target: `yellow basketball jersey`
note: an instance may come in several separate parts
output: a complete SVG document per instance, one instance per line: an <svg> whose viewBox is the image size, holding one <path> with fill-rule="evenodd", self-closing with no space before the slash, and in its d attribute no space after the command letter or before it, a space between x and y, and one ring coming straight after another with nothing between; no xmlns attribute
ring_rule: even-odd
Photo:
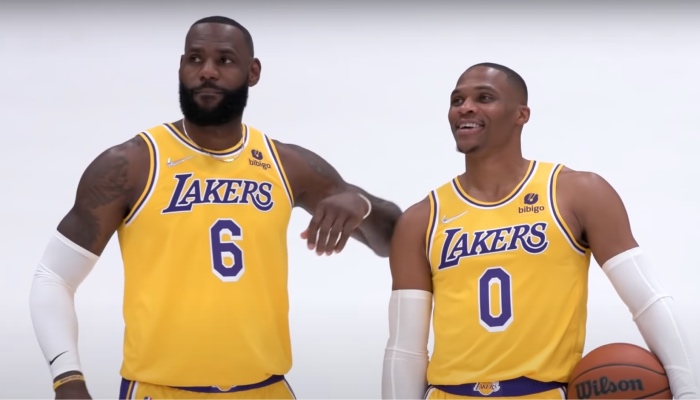
<svg viewBox="0 0 700 400"><path fill-rule="evenodd" d="M563 166L531 161L527 174L516 188L500 202L486 203L475 200L466 193L456 178L430 193L431 218L426 238L427 255L431 265L434 296L433 330L435 343L427 374L430 383L436 385L458 385L470 383L502 381L523 376L536 380L566 382L571 371L582 356L585 332L590 251L575 241L556 207L556 179Z"/></svg>
<svg viewBox="0 0 700 400"><path fill-rule="evenodd" d="M293 197L273 142L261 132L244 124L242 141L231 149L211 153L234 160L227 163L203 151L171 124L163 124L139 134L147 144L151 155L150 176L143 194L118 230L118 234L125 272L125 295L123 309L125 322L124 357L121 373L125 379L172 386L227 386L257 383L271 376L286 374L291 366L291 350L288 324L287 259L287 231L293 204Z"/></svg>

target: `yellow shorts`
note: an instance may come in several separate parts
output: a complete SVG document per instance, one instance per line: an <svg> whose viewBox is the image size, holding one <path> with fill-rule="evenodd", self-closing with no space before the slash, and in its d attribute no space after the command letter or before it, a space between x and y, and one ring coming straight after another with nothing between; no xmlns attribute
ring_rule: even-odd
<svg viewBox="0 0 700 400"><path fill-rule="evenodd" d="M274 376L269 379L258 384L251 385L225 390L214 387L192 388L184 389L138 382L122 379L119 399L157 400L168 399L188 400L197 399L296 399L291 387L283 376Z"/></svg>

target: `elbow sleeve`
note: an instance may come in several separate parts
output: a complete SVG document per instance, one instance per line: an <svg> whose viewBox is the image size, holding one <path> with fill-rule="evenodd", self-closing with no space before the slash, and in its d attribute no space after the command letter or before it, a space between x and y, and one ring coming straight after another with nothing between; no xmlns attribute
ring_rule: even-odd
<svg viewBox="0 0 700 400"><path fill-rule="evenodd" d="M665 292L653 273L648 261L639 248L634 248L612 258L601 267L618 294L629 310L647 346L659 359L666 370L673 396L678 399L695 399L700 398L697 379L691 357L690 339L676 311L672 297Z"/></svg>
<svg viewBox="0 0 700 400"><path fill-rule="evenodd" d="M427 346L428 342L432 307L432 293L420 290L394 290L391 295L389 307L389 327L390 335L385 351L382 375L382 399L418 399L423 397L427 388L426 373L428 362L428 353Z"/></svg>
<svg viewBox="0 0 700 400"><path fill-rule="evenodd" d="M78 287L91 271L99 257L80 247L56 231L48 244L34 274L29 297L30 314L36 338L51 372L52 378L68 371L81 369L78 348L78 325L74 302L74 295Z"/></svg>

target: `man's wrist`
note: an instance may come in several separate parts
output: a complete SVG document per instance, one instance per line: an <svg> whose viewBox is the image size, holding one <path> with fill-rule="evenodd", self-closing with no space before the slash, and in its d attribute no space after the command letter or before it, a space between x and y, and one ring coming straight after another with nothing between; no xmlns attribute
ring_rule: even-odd
<svg viewBox="0 0 700 400"><path fill-rule="evenodd" d="M361 193L358 192L357 195L367 203L368 209L366 213L363 217L362 219L364 220L365 219L369 216L372 210L372 206L371 202L366 196Z"/></svg>
<svg viewBox="0 0 700 400"><path fill-rule="evenodd" d="M54 380L53 386L54 390L55 390L64 385L70 382L83 382L84 385L85 380L84 375L79 371L68 371L57 376Z"/></svg>

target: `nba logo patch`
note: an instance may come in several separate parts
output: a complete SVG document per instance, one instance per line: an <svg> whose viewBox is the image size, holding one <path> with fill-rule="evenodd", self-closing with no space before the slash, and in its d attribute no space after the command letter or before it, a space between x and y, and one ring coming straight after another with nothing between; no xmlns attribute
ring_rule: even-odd
<svg viewBox="0 0 700 400"><path fill-rule="evenodd" d="M488 396L500 390L499 382L482 382L474 384L473 391L477 392L483 396Z"/></svg>

